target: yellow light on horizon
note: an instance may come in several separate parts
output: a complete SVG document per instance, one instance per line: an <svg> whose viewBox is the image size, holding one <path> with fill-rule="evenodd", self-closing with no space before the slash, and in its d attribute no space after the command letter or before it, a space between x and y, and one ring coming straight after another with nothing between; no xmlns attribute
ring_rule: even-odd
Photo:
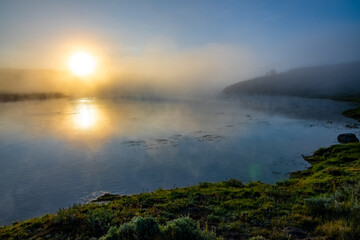
<svg viewBox="0 0 360 240"><path fill-rule="evenodd" d="M71 71L75 74L79 76L85 76L90 74L94 72L95 71L96 63L94 58L90 55L84 52L78 52L71 56L69 63L69 67Z"/></svg>

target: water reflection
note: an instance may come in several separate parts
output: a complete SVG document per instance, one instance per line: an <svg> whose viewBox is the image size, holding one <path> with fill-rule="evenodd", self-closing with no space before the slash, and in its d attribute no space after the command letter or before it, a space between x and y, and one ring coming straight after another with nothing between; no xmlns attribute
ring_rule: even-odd
<svg viewBox="0 0 360 240"><path fill-rule="evenodd" d="M205 181L218 181L234 177L244 181L255 180L274 182L285 177L288 172L303 169L307 166L300 155L310 153L319 147L324 147L336 142L336 135L345 131L345 124L352 124L353 120L344 118L340 113L349 107L348 103L295 99L275 98L270 100L244 99L240 101L137 101L89 99L67 100L52 100L40 102L24 102L0 104L0 225L18 219L41 215L47 212L55 212L58 208L70 205L93 192L106 191L123 194L137 193L158 188L171 188L175 185L180 187Z"/></svg>
<svg viewBox="0 0 360 240"><path fill-rule="evenodd" d="M95 105L93 104L92 100L86 99L81 99L76 107L76 113L74 116L74 122L76 127L80 129L84 129L86 130L95 128L97 126L99 118L99 112Z"/></svg>

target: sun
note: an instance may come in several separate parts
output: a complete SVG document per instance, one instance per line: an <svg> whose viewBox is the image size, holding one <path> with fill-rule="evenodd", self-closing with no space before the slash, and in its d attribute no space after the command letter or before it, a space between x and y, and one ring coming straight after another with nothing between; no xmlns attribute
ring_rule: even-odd
<svg viewBox="0 0 360 240"><path fill-rule="evenodd" d="M85 76L90 74L94 72L95 71L96 63L95 58L90 55L84 52L80 52L73 54L70 58L69 63L69 67L72 72L76 75L81 76Z"/></svg>

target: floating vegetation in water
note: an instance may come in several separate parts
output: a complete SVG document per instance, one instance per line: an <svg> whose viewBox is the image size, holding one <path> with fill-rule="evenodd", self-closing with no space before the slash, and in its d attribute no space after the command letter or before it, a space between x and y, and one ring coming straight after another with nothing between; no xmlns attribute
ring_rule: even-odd
<svg viewBox="0 0 360 240"><path fill-rule="evenodd" d="M176 147L183 141L189 141L210 142L218 142L225 138L219 135L208 134L197 137L187 135L183 135L177 134L166 138L151 139L145 140L128 140L121 142L125 145L131 147L136 147L141 146L148 150L152 149L156 149L161 146L165 146L167 145L171 146ZM197 133L204 133L201 131L197 131Z"/></svg>
<svg viewBox="0 0 360 240"><path fill-rule="evenodd" d="M218 135L214 135L206 134L208 135L204 135L200 137L195 138L197 139L197 140L202 142L205 141L220 141L224 138L223 137Z"/></svg>
<svg viewBox="0 0 360 240"><path fill-rule="evenodd" d="M158 143L162 144L166 144L170 141L169 140L161 138L162 139L156 139L155 141Z"/></svg>
<svg viewBox="0 0 360 240"><path fill-rule="evenodd" d="M141 140L127 140L129 141L125 141L122 143L128 146L143 146L147 143L145 141Z"/></svg>

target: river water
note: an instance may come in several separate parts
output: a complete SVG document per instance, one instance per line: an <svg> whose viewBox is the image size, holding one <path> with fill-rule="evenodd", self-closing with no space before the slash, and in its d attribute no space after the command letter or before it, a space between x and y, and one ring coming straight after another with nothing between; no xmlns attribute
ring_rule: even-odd
<svg viewBox="0 0 360 240"><path fill-rule="evenodd" d="M309 164L303 160L302 155L307 155L319 148L335 144L337 135L344 132L351 132L359 134L359 130L346 128L347 124L355 124L354 120L343 117L341 112L351 107L351 103L326 100L276 97L192 100L128 100L85 98L79 99L64 99L7 103L0 103L0 225L9 224L13 221L55 212L60 208L87 201L105 192L128 194L152 191L158 188L168 189L196 184L200 182L214 182L232 178L236 178L245 182L261 180L270 184L286 178L289 172L305 169Z"/></svg>

